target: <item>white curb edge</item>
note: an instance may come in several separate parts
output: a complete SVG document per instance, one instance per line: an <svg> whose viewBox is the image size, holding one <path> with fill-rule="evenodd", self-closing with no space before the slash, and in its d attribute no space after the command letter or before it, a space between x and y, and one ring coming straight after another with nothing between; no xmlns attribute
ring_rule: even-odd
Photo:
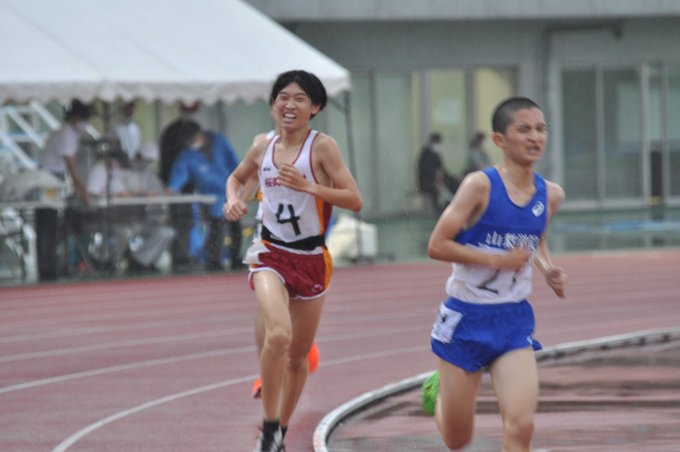
<svg viewBox="0 0 680 452"><path fill-rule="evenodd" d="M536 353L536 358L539 363L544 363L551 360L556 361L586 352L600 351L665 343L680 340L680 328L672 329L655 329L605 337L589 340L571 342L544 348ZM313 452L329 452L326 442L332 432L343 420L373 404L388 397L412 390L423 383L433 372L426 372L382 387L365 393L341 405L326 415L317 426L313 435Z"/></svg>

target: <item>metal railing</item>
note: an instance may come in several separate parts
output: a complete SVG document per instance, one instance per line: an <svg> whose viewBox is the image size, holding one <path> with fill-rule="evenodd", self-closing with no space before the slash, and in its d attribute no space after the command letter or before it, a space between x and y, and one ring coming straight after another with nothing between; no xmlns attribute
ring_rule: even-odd
<svg viewBox="0 0 680 452"><path fill-rule="evenodd" d="M20 105L10 104L0 106L0 149L10 153L19 168L28 169L33 169L37 167L35 160L26 149L32 146L43 149L48 135L59 128L61 124L42 104L36 101L30 101L29 103Z"/></svg>

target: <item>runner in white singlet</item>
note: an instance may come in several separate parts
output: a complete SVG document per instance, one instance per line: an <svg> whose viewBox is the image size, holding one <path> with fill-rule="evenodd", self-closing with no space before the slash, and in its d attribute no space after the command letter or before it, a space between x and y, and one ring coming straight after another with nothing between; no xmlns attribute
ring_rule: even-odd
<svg viewBox="0 0 680 452"><path fill-rule="evenodd" d="M227 182L227 202L224 209L226 217L232 221L247 214L247 205L242 196L242 188L252 175L258 174L262 191L263 223L262 239L248 250L245 261L251 264L250 280L258 302L258 316L264 327L264 337L260 360L260 372L262 379L262 400L264 415L262 430L256 447L258 451L283 450L283 439L307 377L307 354L313 344L332 270L330 257L323 238L332 205L358 212L362 206L362 199L354 179L344 162L337 143L329 136L311 130L309 120L324 108L327 101L325 88L315 75L297 69L281 74L273 85L270 101L275 122L281 134L270 142L263 140L253 144Z"/></svg>

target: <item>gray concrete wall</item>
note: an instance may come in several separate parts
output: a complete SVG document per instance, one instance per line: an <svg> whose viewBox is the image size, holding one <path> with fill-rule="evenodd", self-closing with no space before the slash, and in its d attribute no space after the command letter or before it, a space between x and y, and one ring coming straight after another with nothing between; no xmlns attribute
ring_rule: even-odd
<svg viewBox="0 0 680 452"><path fill-rule="evenodd" d="M292 31L319 50L350 70L361 70L376 69L380 70L452 68L461 69L479 67L519 67L519 94L535 97L539 102L545 97L543 93L546 56L544 28L526 21L512 22L490 22L456 23L438 21L429 23L351 23L337 22L320 24L312 23L297 24Z"/></svg>
<svg viewBox="0 0 680 452"><path fill-rule="evenodd" d="M517 69L517 94L533 98L542 106L551 127L551 140L547 158L542 161L540 171L561 183L564 158L560 144L563 134L560 74L565 67L624 66L642 67L645 63L680 64L680 0L456 0L350 0L341 2L322 0L249 0L252 4L320 51L351 71L358 73L369 71L415 71L433 69L471 69L481 67L509 67Z"/></svg>
<svg viewBox="0 0 680 452"><path fill-rule="evenodd" d="M589 29L576 27L560 29L555 29L552 33L552 51L555 57L563 64L595 63L604 64L633 63L655 61L680 61L680 19L670 18L662 19L639 19L622 21L619 26L614 29L607 27Z"/></svg>
<svg viewBox="0 0 680 452"><path fill-rule="evenodd" d="M247 2L279 22L302 21L387 21L402 20L415 21L480 19L484 20L505 19L599 19L616 18L680 16L680 3L676 0L342 0L247 0Z"/></svg>

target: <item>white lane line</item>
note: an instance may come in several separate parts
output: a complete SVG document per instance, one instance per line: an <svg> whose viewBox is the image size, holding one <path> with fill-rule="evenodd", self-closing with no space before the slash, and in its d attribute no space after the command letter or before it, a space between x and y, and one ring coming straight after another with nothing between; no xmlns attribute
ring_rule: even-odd
<svg viewBox="0 0 680 452"><path fill-rule="evenodd" d="M68 438L54 448L51 452L63 452L76 442L90 433L108 424L120 419L159 405L177 400L181 398L190 396L232 385L252 380L259 375L253 374L247 376L215 383L213 384L196 388L186 391L169 395L160 399L156 399L141 405L139 405L128 410L122 411L89 425Z"/></svg>
<svg viewBox="0 0 680 452"><path fill-rule="evenodd" d="M233 317L227 316L211 316L202 318L192 319L190 323L185 319L169 321L145 322L115 326L81 327L65 328L49 332L45 332L30 334L24 334L0 338L0 344L43 340L64 337L72 337L84 335L98 334L142 330L146 330L156 328L191 326L198 324L215 323L223 324ZM251 314L248 318L252 318Z"/></svg>
<svg viewBox="0 0 680 452"><path fill-rule="evenodd" d="M162 404L175 401L179 399L245 382L250 381L259 375L253 374L247 376L231 379L173 394L160 398L114 414L89 425L70 436L63 441L52 450L52 452L64 452L71 446L81 439L99 428L128 416L132 415ZM393 350L386 352L379 352L356 355L332 360L323 361L319 366L327 367L344 364L351 362L372 359L416 352L426 352L430 347L419 346Z"/></svg>
<svg viewBox="0 0 680 452"><path fill-rule="evenodd" d="M77 326L67 327L59 326L60 329L49 332L42 332L30 334L19 334L11 336L0 337L0 344L46 339L58 337L67 337L80 335L123 331L166 326L178 326L187 325L187 319L185 315L177 320L155 321L156 322L127 323L123 325L94 327L88 326L79 327ZM200 317L195 320L192 318L190 323L205 323L226 322L238 320L249 320L253 318L254 313L250 312L245 314L224 314L220 316L208 316ZM344 313L351 311L374 310L376 306L381 306L373 302L370 308L363 305L351 307L346 305L339 309ZM395 303L394 299L390 299L388 303L383 303L392 307L401 307L403 308L414 305L411 300L401 303ZM400 314L396 314L397 317L402 317L418 311L415 310L404 313L402 308ZM339 319L341 323L353 322L357 319ZM338 319L331 319L325 323L334 324L338 324ZM331 305L325 311L332 312L337 311ZM73 316L68 316L68 320L73 320Z"/></svg>
<svg viewBox="0 0 680 452"><path fill-rule="evenodd" d="M0 357L0 363L39 358L44 358L106 349L123 347L131 345L144 345L167 342L173 342L176 340L191 340L206 337L213 337L222 335L226 336L238 334L248 333L252 331L252 327L242 327L240 328L223 328L214 332L189 335L177 335L146 339L140 339L117 342L109 342L88 346L72 347L34 352L11 355ZM425 316L430 317L431 314L420 309L415 309L411 311L404 311L389 315L367 315L363 316L359 319L353 319L349 318L341 320L327 322L328 325L343 325L349 323L356 324L360 322L370 322L374 320L412 319L418 316Z"/></svg>
<svg viewBox="0 0 680 452"><path fill-rule="evenodd" d="M184 361L216 357L232 354L248 352L255 352L256 346L252 345L226 350L220 350L209 352L205 352L167 358L163 358L128 364L108 367L74 373L16 384L0 388L0 394L63 382L76 379L102 375L117 372L173 363Z"/></svg>
<svg viewBox="0 0 680 452"><path fill-rule="evenodd" d="M196 334L177 335L158 337L147 339L139 339L115 342L111 342L100 344L51 350L36 352L11 355L0 357L0 363L11 362L30 359L60 356L71 354L131 346L147 345L163 343L168 343L223 336L230 334L236 334L233 330L228 332L224 329L211 332ZM238 333L252 332L252 328L242 328Z"/></svg>
<svg viewBox="0 0 680 452"><path fill-rule="evenodd" d="M6 331L27 328L47 328L57 326L63 326L64 324L73 325L85 323L85 324L113 320L135 320L142 318L158 317L161 310L164 317L177 316L180 318L186 318L192 315L211 315L211 313L216 313L214 315L224 314L226 309L222 306L216 305L204 308L196 307L185 308L187 307L167 308L167 309L162 306L134 311L130 310L121 312L119 309L108 312L83 312L83 308L76 314L57 316L41 316L37 318L28 319L24 320L20 319L14 321L4 320Z"/></svg>
<svg viewBox="0 0 680 452"><path fill-rule="evenodd" d="M68 374L20 383L0 388L0 394L58 383L83 378L134 369L167 364L189 360L255 351L256 347L253 345L229 349L219 350L172 357L166 358L162 358L103 368L95 369ZM317 343L323 343L337 341L360 339L368 337L373 337L395 333L401 334L411 332L422 331L422 327L418 326L408 328L397 328L374 330L369 332L351 333L340 335L321 337L317 339ZM328 360L330 364L336 360Z"/></svg>

